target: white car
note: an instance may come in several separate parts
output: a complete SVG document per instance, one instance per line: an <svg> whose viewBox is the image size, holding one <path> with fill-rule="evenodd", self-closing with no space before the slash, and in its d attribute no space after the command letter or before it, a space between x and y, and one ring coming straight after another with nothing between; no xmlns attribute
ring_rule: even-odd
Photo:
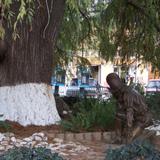
<svg viewBox="0 0 160 160"><path fill-rule="evenodd" d="M151 79L150 81L149 79L148 85L146 87L146 94L151 94L160 93L160 79Z"/></svg>

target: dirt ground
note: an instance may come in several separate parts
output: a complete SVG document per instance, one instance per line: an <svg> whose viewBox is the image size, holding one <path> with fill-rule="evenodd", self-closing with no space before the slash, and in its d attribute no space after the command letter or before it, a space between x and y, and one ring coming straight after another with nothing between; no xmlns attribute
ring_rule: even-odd
<svg viewBox="0 0 160 160"><path fill-rule="evenodd" d="M66 152L66 156L63 157L67 160L95 160L93 159L100 160L104 160L105 158L107 148L112 147L118 147L115 145L110 145L100 141L96 142L92 141L84 141L82 142L77 142L80 143L82 145L86 147L89 147L89 150L87 150L81 153L76 154L78 153L67 154ZM62 133L63 131L63 129L58 125L42 126L36 126L32 125L25 127L24 127L19 124L15 122L6 121L10 126L11 127L9 131L15 134L15 137L19 137L23 138L24 137L28 137L35 133L39 132ZM1 126L0 128L0 132L6 132ZM70 150L68 147L68 153L70 153L69 150Z"/></svg>
<svg viewBox="0 0 160 160"><path fill-rule="evenodd" d="M19 123L8 121L4 121L8 124L9 124L10 127L8 131L6 132L11 132L15 134L15 136L20 137L28 137L35 133L40 132L47 132L58 133L62 133L63 131L63 129L58 125L41 126L30 125L25 127L21 126ZM0 132L4 133L5 132L7 131L2 127L0 127Z"/></svg>
<svg viewBox="0 0 160 160"><path fill-rule="evenodd" d="M121 147L117 145L107 144L103 142L82 142L81 144L85 146L85 147L89 147L90 149L81 153L77 154L74 154L74 153L64 157L68 159L66 160L105 160L106 153L107 149L111 148L116 149L114 148Z"/></svg>

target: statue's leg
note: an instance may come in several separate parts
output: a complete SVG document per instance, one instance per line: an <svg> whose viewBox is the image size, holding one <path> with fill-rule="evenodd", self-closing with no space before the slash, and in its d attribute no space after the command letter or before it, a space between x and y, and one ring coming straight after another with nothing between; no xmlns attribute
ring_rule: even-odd
<svg viewBox="0 0 160 160"><path fill-rule="evenodd" d="M144 129L139 126L137 126L133 128L130 135L129 140L129 142L131 142L142 134L143 130Z"/></svg>
<svg viewBox="0 0 160 160"><path fill-rule="evenodd" d="M114 143L121 144L122 142L122 128L123 124L122 126L122 120L116 117L115 124L115 137L113 139L112 143Z"/></svg>
<svg viewBox="0 0 160 160"><path fill-rule="evenodd" d="M133 128L132 137L133 139L140 135L142 133L143 129L139 126L137 126L134 130Z"/></svg>
<svg viewBox="0 0 160 160"><path fill-rule="evenodd" d="M152 124L152 115L149 113L148 113L144 116L146 117L142 117L138 118L138 121L136 123L134 128L132 132L132 141L137 138L138 138L138 137L143 139L147 139L154 135L155 133L156 132L146 131L143 129L145 128Z"/></svg>

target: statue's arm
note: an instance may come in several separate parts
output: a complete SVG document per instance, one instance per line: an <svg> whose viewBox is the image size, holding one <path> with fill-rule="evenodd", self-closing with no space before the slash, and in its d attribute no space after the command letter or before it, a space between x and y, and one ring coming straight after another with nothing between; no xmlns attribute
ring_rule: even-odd
<svg viewBox="0 0 160 160"><path fill-rule="evenodd" d="M131 128L133 125L134 116L134 112L132 107L128 107L130 108L127 108L127 126Z"/></svg>

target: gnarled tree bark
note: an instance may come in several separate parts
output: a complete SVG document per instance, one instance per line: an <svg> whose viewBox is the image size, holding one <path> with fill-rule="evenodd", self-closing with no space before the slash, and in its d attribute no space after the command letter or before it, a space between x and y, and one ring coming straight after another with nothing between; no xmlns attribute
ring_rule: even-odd
<svg viewBox="0 0 160 160"><path fill-rule="evenodd" d="M13 40L12 35L12 30L6 27L6 40L9 45L9 49L6 55L4 61L0 65L0 113L4 115L4 119L16 121L24 125L34 124L37 125L44 125L53 124L60 120L59 116L56 109L55 102L54 98L51 92L51 87L49 87L52 72L53 60L54 48L56 41L57 36L63 16L64 12L65 4L65 0L39 0L40 3L36 2L34 15L32 25L30 26L24 21L17 26L18 32L20 38ZM13 6L13 10L16 12L18 4Z"/></svg>

